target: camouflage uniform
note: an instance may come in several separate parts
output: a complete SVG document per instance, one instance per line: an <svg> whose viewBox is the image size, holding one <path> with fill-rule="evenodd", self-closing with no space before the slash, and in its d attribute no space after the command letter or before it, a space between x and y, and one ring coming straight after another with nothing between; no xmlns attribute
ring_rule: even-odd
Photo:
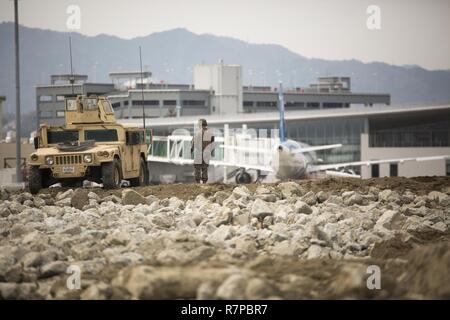
<svg viewBox="0 0 450 320"><path fill-rule="evenodd" d="M194 154L194 171L195 181L199 184L201 180L205 184L208 180L208 172L209 160L211 153L209 150L212 146L212 142L214 142L214 137L211 133L207 126L206 120L200 118L199 123L199 128L195 134L192 140L191 145L191 150Z"/></svg>
<svg viewBox="0 0 450 320"><path fill-rule="evenodd" d="M200 183L200 181L203 181L203 183L206 183L208 179L208 169L209 165L204 163L205 164L194 164L194 171L195 181L198 183Z"/></svg>

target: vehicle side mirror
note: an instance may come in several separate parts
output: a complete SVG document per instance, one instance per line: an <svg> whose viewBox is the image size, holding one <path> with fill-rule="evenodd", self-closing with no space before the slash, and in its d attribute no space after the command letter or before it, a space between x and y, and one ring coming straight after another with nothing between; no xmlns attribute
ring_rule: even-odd
<svg viewBox="0 0 450 320"><path fill-rule="evenodd" d="M34 145L34 148L37 149L39 148L39 139L38 137L34 137L33 141Z"/></svg>

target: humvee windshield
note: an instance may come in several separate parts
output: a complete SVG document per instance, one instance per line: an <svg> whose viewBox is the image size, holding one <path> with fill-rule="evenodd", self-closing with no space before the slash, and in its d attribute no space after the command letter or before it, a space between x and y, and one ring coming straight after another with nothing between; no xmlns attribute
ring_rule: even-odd
<svg viewBox="0 0 450 320"><path fill-rule="evenodd" d="M76 100L74 99L69 99L67 100L66 101L66 110L69 111L76 111L77 109L76 104Z"/></svg>
<svg viewBox="0 0 450 320"><path fill-rule="evenodd" d="M47 140L49 144L55 144L64 142L69 141L78 141L79 139L79 132L77 131L48 131L47 134Z"/></svg>
<svg viewBox="0 0 450 320"><path fill-rule="evenodd" d="M97 110L97 99L91 98L86 98L82 100L82 102L84 110Z"/></svg>
<svg viewBox="0 0 450 320"><path fill-rule="evenodd" d="M102 101L103 106L106 113L111 114L115 113L114 112L109 101L103 100L105 101Z"/></svg>
<svg viewBox="0 0 450 320"><path fill-rule="evenodd" d="M118 141L118 137L117 130L113 129L107 129L103 130L85 130L85 140L92 140L100 142L105 142Z"/></svg>

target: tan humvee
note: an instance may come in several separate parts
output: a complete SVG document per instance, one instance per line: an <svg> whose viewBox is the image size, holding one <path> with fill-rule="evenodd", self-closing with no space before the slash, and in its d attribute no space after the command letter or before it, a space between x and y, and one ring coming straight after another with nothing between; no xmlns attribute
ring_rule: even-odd
<svg viewBox="0 0 450 320"><path fill-rule="evenodd" d="M145 131L137 127L128 126L116 123L114 112L109 101L103 97L89 96L79 96L65 99L65 126L55 126L41 125L35 140L36 151L29 156L29 186L31 193L36 193L41 189L58 182L65 186L79 186L83 180L87 180L102 183L104 188L116 188L120 187L122 179L128 180L132 186L144 185L148 183L149 173L147 165L147 148Z"/></svg>

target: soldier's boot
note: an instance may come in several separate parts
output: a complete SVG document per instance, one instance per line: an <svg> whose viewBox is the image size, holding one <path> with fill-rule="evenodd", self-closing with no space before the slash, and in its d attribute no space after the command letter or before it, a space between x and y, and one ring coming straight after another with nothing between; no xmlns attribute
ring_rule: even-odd
<svg viewBox="0 0 450 320"><path fill-rule="evenodd" d="M200 183L202 179L201 172L202 174L201 170L201 166L199 165L194 165L194 175L196 183Z"/></svg>

